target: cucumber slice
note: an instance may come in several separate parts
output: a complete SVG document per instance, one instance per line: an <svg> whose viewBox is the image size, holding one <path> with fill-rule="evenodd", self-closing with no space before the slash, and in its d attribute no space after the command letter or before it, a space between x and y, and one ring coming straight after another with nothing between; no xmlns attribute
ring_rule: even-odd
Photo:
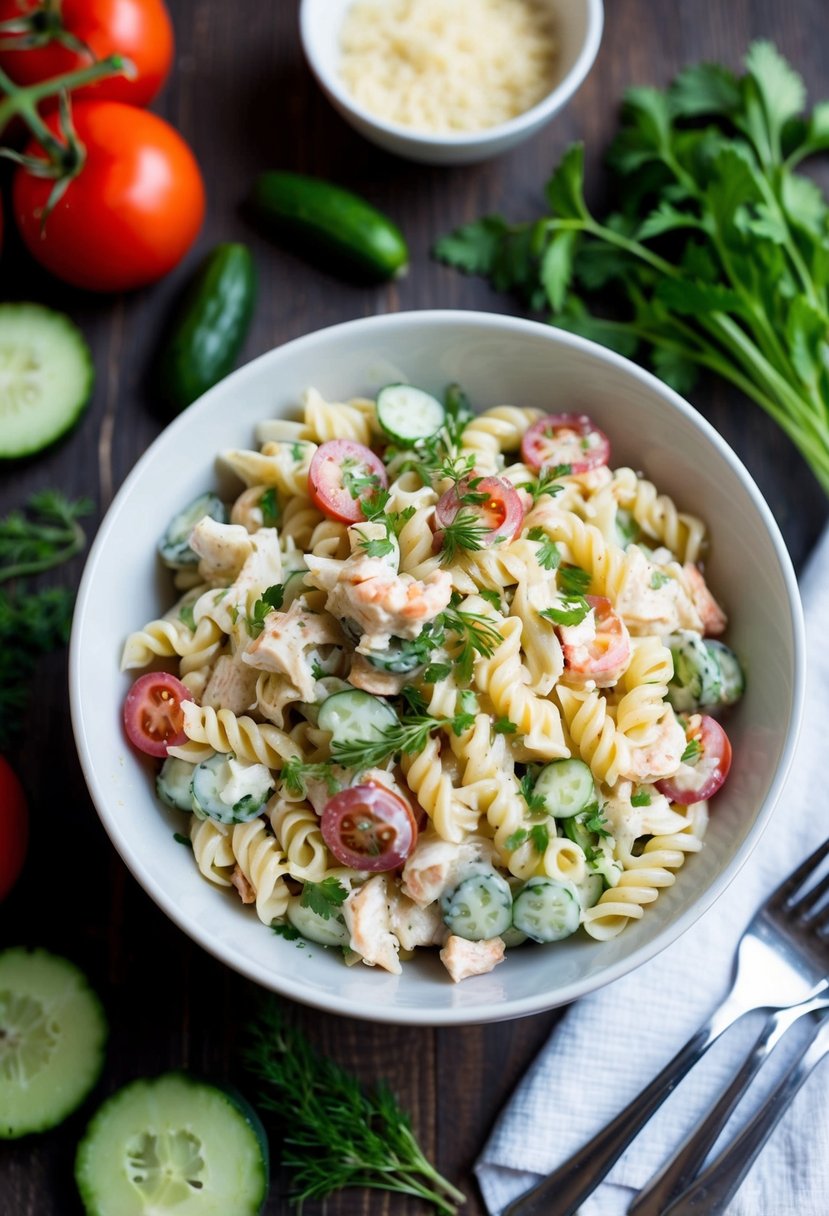
<svg viewBox="0 0 829 1216"><path fill-rule="evenodd" d="M666 641L673 657L674 673L668 688L668 701L676 711L682 713L718 704L720 700L721 676L719 664L709 651L701 635L689 630L683 630L669 636Z"/></svg>
<svg viewBox="0 0 829 1216"><path fill-rule="evenodd" d="M66 315L36 304L26 303L0 304L0 459L13 459L37 453L65 434L77 421L90 400L94 381L94 369L90 350L82 333Z"/></svg>
<svg viewBox="0 0 829 1216"><path fill-rule="evenodd" d="M382 699L360 690L348 690L336 693L326 699L320 707L318 721L320 729L331 732L333 743L368 742L381 739L383 731L398 724L398 718L390 704Z"/></svg>
<svg viewBox="0 0 829 1216"><path fill-rule="evenodd" d="M42 950L15 949L0 952L0 1139L12 1139L56 1126L77 1108L96 1084L103 1065L108 1026L101 1006L82 972L70 961Z"/></svg>
<svg viewBox="0 0 829 1216"><path fill-rule="evenodd" d="M453 934L468 940L489 940L508 930L512 924L512 893L508 882L493 869L482 868L463 879L456 887L444 893L441 900L444 921Z"/></svg>
<svg viewBox="0 0 829 1216"><path fill-rule="evenodd" d="M369 651L364 657L375 667L379 670L395 674L407 674L425 665L422 648L417 639L413 640L395 637L391 637L387 648L381 651Z"/></svg>
<svg viewBox="0 0 829 1216"><path fill-rule="evenodd" d="M75 1163L75 1179L87 1216L160 1216L167 1211L182 1216L258 1216L267 1196L269 1169L267 1143L258 1117L239 1096L177 1072L135 1081L110 1096L93 1117L78 1148Z"/></svg>
<svg viewBox="0 0 829 1216"><path fill-rule="evenodd" d="M413 446L418 440L428 438L435 434L445 422L446 412L443 405L434 397L422 390L406 384L392 384L379 391L376 403L378 424L394 443L404 447Z"/></svg>
<svg viewBox="0 0 829 1216"><path fill-rule="evenodd" d="M585 810L596 802L596 794L592 771L583 761L573 758L551 762L543 768L535 784L533 792L543 798L545 811L554 817L564 819L569 818Z"/></svg>
<svg viewBox="0 0 829 1216"><path fill-rule="evenodd" d="M198 818L208 818L220 823L231 824L246 822L259 815L274 791L270 770L262 764L251 764L236 760L232 755L218 753L195 767L192 779L192 809Z"/></svg>
<svg viewBox="0 0 829 1216"><path fill-rule="evenodd" d="M161 801L172 808L188 812L192 812L192 785L195 765L175 757L168 757L164 762L156 780L156 791Z"/></svg>
<svg viewBox="0 0 829 1216"><path fill-rule="evenodd" d="M529 880L513 904L513 924L533 940L540 943L548 943L561 940L573 934L579 928L581 905L575 887L569 883L562 883L548 878L540 877Z"/></svg>
<svg viewBox="0 0 829 1216"><path fill-rule="evenodd" d="M324 946L348 947L350 940L350 935L341 915L335 914L326 919L307 907L301 905L301 896L295 896L290 899L286 911L287 920L304 938Z"/></svg>
<svg viewBox="0 0 829 1216"><path fill-rule="evenodd" d="M205 492L172 518L158 546L159 554L166 565L174 569L181 569L198 565L199 558L188 542L193 528L204 516L209 516L221 523L228 523L229 515L223 502L213 492Z"/></svg>
<svg viewBox="0 0 829 1216"><path fill-rule="evenodd" d="M731 705L737 702L742 696L745 690L745 676L739 660L733 650L720 641L706 639L704 643L710 655L718 665L720 676L720 686L719 705Z"/></svg>

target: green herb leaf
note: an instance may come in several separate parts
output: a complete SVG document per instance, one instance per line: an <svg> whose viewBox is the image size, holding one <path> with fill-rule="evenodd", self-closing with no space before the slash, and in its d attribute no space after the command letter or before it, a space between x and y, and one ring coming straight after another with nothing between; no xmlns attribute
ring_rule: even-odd
<svg viewBox="0 0 829 1216"><path fill-rule="evenodd" d="M632 794L630 801L631 801L631 805L636 807L647 806L651 804L651 793L646 789L641 788Z"/></svg>
<svg viewBox="0 0 829 1216"><path fill-rule="evenodd" d="M251 614L246 621L247 630L251 637L258 637L264 627L265 621L270 612L279 610L282 606L284 598L284 585L276 584L267 588L259 599L254 603Z"/></svg>
<svg viewBox="0 0 829 1216"><path fill-rule="evenodd" d="M561 565L558 569L557 583L560 590L567 596L583 596L589 587L591 579L590 573L575 565Z"/></svg>
<svg viewBox="0 0 829 1216"><path fill-rule="evenodd" d="M670 577L662 571L655 569L651 573L650 586L651 589L657 590L669 583L671 581Z"/></svg>
<svg viewBox="0 0 829 1216"><path fill-rule="evenodd" d="M30 496L23 511L14 511L0 520L0 582L42 572L66 561L82 550L85 543L85 534L77 520L93 511L93 503L88 499L69 500L60 491L44 490Z"/></svg>
<svg viewBox="0 0 829 1216"><path fill-rule="evenodd" d="M181 607L178 614L179 619L185 624L188 629L195 631L196 626L194 616L194 607L192 603L188 603Z"/></svg>
<svg viewBox="0 0 829 1216"><path fill-rule="evenodd" d="M455 635L456 641L452 656L462 683L468 683L471 678L475 658L479 656L487 658L491 656L503 640L494 621L480 614L450 606L439 617L440 624L451 634Z"/></svg>
<svg viewBox="0 0 829 1216"><path fill-rule="evenodd" d="M273 933L289 941L296 941L300 939L302 935L293 925L288 922L283 922L273 921L270 927Z"/></svg>
<svg viewBox="0 0 829 1216"><path fill-rule="evenodd" d="M558 607L551 607L540 612L541 616L556 625L563 626L573 626L582 622L591 610L585 598L580 596L562 597Z"/></svg>
<svg viewBox="0 0 829 1216"><path fill-rule="evenodd" d="M270 528L275 527L279 524L280 518L280 511L275 488L269 486L262 494L259 500L259 505L262 515L264 526Z"/></svg>
<svg viewBox="0 0 829 1216"><path fill-rule="evenodd" d="M493 731L497 734L511 734L517 732L517 725L506 717L499 717L493 721L492 726Z"/></svg>
<svg viewBox="0 0 829 1216"><path fill-rule="evenodd" d="M703 749L702 745L698 739L692 738L687 744L681 756L681 763L692 765L696 764L703 753Z"/></svg>
<svg viewBox="0 0 829 1216"><path fill-rule="evenodd" d="M184 835L178 832L174 832L173 837L174 841L188 848L192 848L192 842L189 836Z"/></svg>
<svg viewBox="0 0 829 1216"><path fill-rule="evenodd" d="M341 907L348 895L347 889L334 876L328 876L320 882L305 882L300 897L300 906L306 908L326 920Z"/></svg>

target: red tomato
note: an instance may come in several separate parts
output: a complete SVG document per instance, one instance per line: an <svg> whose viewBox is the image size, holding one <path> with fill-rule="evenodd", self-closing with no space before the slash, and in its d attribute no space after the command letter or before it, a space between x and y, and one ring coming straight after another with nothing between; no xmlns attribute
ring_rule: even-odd
<svg viewBox="0 0 829 1216"><path fill-rule="evenodd" d="M560 627L560 632L566 672L570 682L574 683L573 675L581 678L578 682L591 680L601 687L614 684L627 667L631 657L630 637L625 623L613 609L610 600L604 597L586 596L586 600L594 611L595 638L580 639L577 632L583 626Z"/></svg>
<svg viewBox="0 0 829 1216"><path fill-rule="evenodd" d="M524 510L521 497L509 481L494 476L484 477L473 473L443 494L436 507L436 519L440 529L446 529L462 511L473 515L478 523L487 529L479 538L481 547L488 547L501 541L510 541L519 535L524 520ZM436 541L441 537L438 530Z"/></svg>
<svg viewBox="0 0 829 1216"><path fill-rule="evenodd" d="M732 750L729 739L720 724L713 718L707 715L691 718L692 724L687 733L689 743L696 741L703 750L692 762L682 763L678 771L673 776L656 782L657 788L672 802L687 805L710 798L721 788L728 774L732 759Z"/></svg>
<svg viewBox="0 0 829 1216"><path fill-rule="evenodd" d="M41 219L54 182L35 176L24 167L17 168L13 182L14 214L23 239L33 256L54 275L76 286L95 291L125 291L151 283L171 270L186 253L201 227L205 206L204 187L198 166L188 146L171 126L152 113L116 102L85 101L73 108L74 126L87 155L84 164L43 224ZM41 147L33 140L26 150L29 155L44 156ZM46 119L51 129L56 131L56 115Z"/></svg>
<svg viewBox="0 0 829 1216"><path fill-rule="evenodd" d="M116 75L78 90L73 97L115 100L138 106L146 106L157 93L169 73L174 49L173 31L168 11L162 0L62 0L51 17L43 0L0 0L0 23L33 15L38 23L52 23L56 34L65 31L87 46L99 60L117 52L129 58L136 69L135 79ZM40 47L0 51L0 67L19 85L32 85L89 65L93 58L87 53L71 49L53 37ZM13 42L13 35L6 35L4 41Z"/></svg>
<svg viewBox="0 0 829 1216"><path fill-rule="evenodd" d="M387 788L373 781L343 790L330 799L323 809L321 820L321 831L326 844L336 858L344 865L363 871L381 872L395 869L403 863L412 851L417 839L417 827L411 809L405 801Z"/></svg>
<svg viewBox="0 0 829 1216"><path fill-rule="evenodd" d="M6 761L0 755L0 900L4 899L12 889L22 869L28 845L28 809L23 789L15 773Z"/></svg>
<svg viewBox="0 0 829 1216"><path fill-rule="evenodd" d="M144 674L135 681L126 697L124 705L124 724L128 738L133 745L147 754L158 757L167 757L168 746L178 746L187 742L187 737L184 731L184 716L180 703L192 700L192 695L184 684L171 674L164 671Z"/></svg>
<svg viewBox="0 0 829 1216"><path fill-rule="evenodd" d="M310 495L313 503L330 518L350 525L365 519L360 505L363 498L369 498L379 489L387 487L388 481L385 469L379 457L364 445L343 438L325 442L318 447L312 459L308 475Z"/></svg>
<svg viewBox="0 0 829 1216"><path fill-rule="evenodd" d="M610 444L608 438L592 421L588 416L569 413L547 415L537 420L527 431L522 439L521 452L523 461L537 471L543 467L569 466L573 474L583 473L608 463L610 454Z"/></svg>

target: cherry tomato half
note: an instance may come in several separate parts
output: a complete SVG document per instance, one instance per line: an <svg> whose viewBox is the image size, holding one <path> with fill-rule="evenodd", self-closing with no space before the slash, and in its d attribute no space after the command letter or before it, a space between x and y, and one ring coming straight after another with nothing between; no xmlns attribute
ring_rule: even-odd
<svg viewBox="0 0 829 1216"><path fill-rule="evenodd" d="M385 489L389 482L381 460L366 446L349 440L338 439L325 442L318 447L311 461L308 477L310 496L315 505L328 517L351 525L364 519L360 500L371 497L378 489Z"/></svg>
<svg viewBox="0 0 829 1216"><path fill-rule="evenodd" d="M687 805L710 798L721 788L728 774L732 759L732 749L728 737L720 724L709 715L694 716L686 736L689 743L696 742L701 746L701 753L691 762L681 764L679 770L672 776L656 782L657 788L672 802Z"/></svg>
<svg viewBox="0 0 829 1216"><path fill-rule="evenodd" d="M43 223L43 212L55 183L19 166L13 178L13 211L24 242L35 259L60 279L87 290L109 292L130 290L148 284L170 271L186 253L201 227L205 208L204 186L196 160L184 140L168 123L150 112L112 101L83 101L73 107L73 123L86 155L83 166ZM33 140L26 149L28 155L44 157L41 147ZM53 113L46 123L56 133L58 120Z"/></svg>
<svg viewBox="0 0 829 1216"><path fill-rule="evenodd" d="M631 656L630 637L625 623L613 608L608 598L595 596L585 596L586 600L593 610L593 625L595 636L590 637L585 625L560 627L560 634L567 677L571 683L586 681L591 680L601 687L614 684L628 666Z"/></svg>
<svg viewBox="0 0 829 1216"><path fill-rule="evenodd" d="M89 65L94 58L103 59L115 53L129 57L135 68L135 77L114 76L76 91L72 97L116 100L137 106L145 106L154 98L168 74L172 63L174 40L170 17L163 0L61 0L60 6L52 5L50 14L43 0L0 0L0 22L32 18L35 23L48 25L56 34L42 45L24 49L6 49L0 53L0 66L17 84L25 86L42 82ZM93 55L64 45L59 38L63 32L87 46ZM17 43L18 36L6 35L3 40L10 45Z"/></svg>
<svg viewBox="0 0 829 1216"><path fill-rule="evenodd" d="M592 421L588 416L569 413L549 414L537 420L527 431L522 439L521 452L523 461L535 470L539 470L543 467L569 466L573 474L583 473L608 463L610 454L610 444L608 438Z"/></svg>
<svg viewBox="0 0 829 1216"><path fill-rule="evenodd" d="M124 723L127 735L131 743L144 753L158 757L166 757L169 746L178 746L187 742L187 736L184 731L184 716L181 706L183 701L192 700L192 695L183 683L171 674L164 672L152 672L139 677L128 692L124 705Z"/></svg>
<svg viewBox="0 0 829 1216"><path fill-rule="evenodd" d="M321 831L326 844L336 858L344 865L363 871L380 872L395 869L403 863L412 851L417 839L417 828L410 806L392 791L373 781L342 790L328 801L321 815Z"/></svg>
<svg viewBox="0 0 829 1216"><path fill-rule="evenodd" d="M488 547L500 541L510 541L519 535L523 524L524 509L521 497L508 480L492 476L481 476L473 474L459 482L443 494L436 506L436 520L440 530L450 525L461 512L466 512L475 517L475 522L487 530L479 537L480 547ZM439 530L436 534L436 541L441 537Z"/></svg>
<svg viewBox="0 0 829 1216"><path fill-rule="evenodd" d="M28 846L28 809L23 789L18 778L8 763L0 755L0 902L8 895L22 870Z"/></svg>

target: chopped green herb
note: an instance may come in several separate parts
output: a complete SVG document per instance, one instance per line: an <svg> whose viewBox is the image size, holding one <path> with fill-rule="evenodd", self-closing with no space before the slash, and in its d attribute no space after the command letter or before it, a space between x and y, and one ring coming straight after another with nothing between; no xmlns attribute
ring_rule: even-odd
<svg viewBox="0 0 829 1216"><path fill-rule="evenodd" d="M536 555L539 565L548 570L553 570L559 567L561 560L561 553L557 544L539 527L532 527L527 534L529 539L541 543Z"/></svg>
<svg viewBox="0 0 829 1216"><path fill-rule="evenodd" d="M292 443L292 459L297 464L301 464L305 457L305 453L306 449L304 443Z"/></svg>
<svg viewBox="0 0 829 1216"><path fill-rule="evenodd" d="M425 746L430 733L449 723L448 719L437 719L427 715L414 715L400 719L399 723L386 727L370 740L333 741L331 747L333 759L345 767L361 771L381 765L392 756L403 754L418 754Z"/></svg>
<svg viewBox="0 0 829 1216"><path fill-rule="evenodd" d="M276 491L274 487L268 487L262 494L259 500L259 505L262 515L264 526L269 528L277 526L280 520L280 513L278 501L276 495Z"/></svg>
<svg viewBox="0 0 829 1216"><path fill-rule="evenodd" d="M583 596L561 598L559 607L541 610L539 615L556 625L563 626L571 626L579 624L584 620L591 610L590 606Z"/></svg>
<svg viewBox="0 0 829 1216"><path fill-rule="evenodd" d="M659 570L653 570L650 581L650 585L651 589L658 590L669 582L671 581L670 576Z"/></svg>
<svg viewBox="0 0 829 1216"><path fill-rule="evenodd" d="M191 602L182 606L178 613L179 618L186 627L194 632L196 627L194 616L194 607Z"/></svg>
<svg viewBox="0 0 829 1216"><path fill-rule="evenodd" d="M451 675L452 669L451 664L445 663L437 663L428 665L423 674L423 679L425 683L435 683L446 678Z"/></svg>
<svg viewBox="0 0 829 1216"><path fill-rule="evenodd" d="M247 630L251 637L258 637L264 627L265 621L270 612L281 609L284 598L284 585L276 584L267 588L253 606L252 612L246 622Z"/></svg>
<svg viewBox="0 0 829 1216"><path fill-rule="evenodd" d="M527 805L529 811L534 814L547 813L545 802L543 796L535 793L534 791L536 780L535 776L530 771L526 771L520 779L519 784L521 793Z"/></svg>
<svg viewBox="0 0 829 1216"><path fill-rule="evenodd" d="M346 457L341 466L342 481L345 488L352 498L356 500L370 491L372 497L382 489L379 476L374 473L365 473L365 467L359 461L351 457Z"/></svg>
<svg viewBox="0 0 829 1216"><path fill-rule="evenodd" d="M381 558L395 553L397 546L388 534L384 537L372 539L363 538L360 542L360 547L368 557Z"/></svg>
<svg viewBox="0 0 829 1216"><path fill-rule="evenodd" d="M450 606L441 613L438 619L441 625L449 632L457 636L458 644L452 656L462 683L468 683L471 678L474 663L476 656L490 657L503 640L494 621L480 614Z"/></svg>
<svg viewBox="0 0 829 1216"><path fill-rule="evenodd" d="M650 805L652 800L650 792L646 789L640 789L633 793L630 800L632 806L638 807Z"/></svg>
<svg viewBox="0 0 829 1216"><path fill-rule="evenodd" d="M284 764L281 771L281 776L285 783L288 792L298 795L306 795L306 781L311 780L324 780L330 794L336 793L340 788L340 783L334 774L331 762L307 763L302 762L299 757L291 757Z"/></svg>
<svg viewBox="0 0 829 1216"><path fill-rule="evenodd" d="M347 890L334 876L328 876L320 882L304 882L300 900L300 906L307 908L319 916L326 920L342 905L348 894Z"/></svg>
<svg viewBox="0 0 829 1216"><path fill-rule="evenodd" d="M441 561L452 562L460 551L480 551L484 546L484 539L491 530L480 520L480 516L470 509L460 509L452 520L437 534L442 540Z"/></svg>
<svg viewBox="0 0 829 1216"><path fill-rule="evenodd" d="M44 490L30 496L23 511L14 511L0 520L0 582L42 572L69 560L83 548L85 541L84 532L77 520L93 511L93 503L87 498L70 501L60 491Z"/></svg>
<svg viewBox="0 0 829 1216"><path fill-rule="evenodd" d="M500 591L492 589L483 588L478 593L482 598L494 606L497 610L501 611L502 601L502 595Z"/></svg>
<svg viewBox="0 0 829 1216"><path fill-rule="evenodd" d="M514 733L518 730L516 724L505 717L500 717L495 720L492 725L493 731L497 734L509 734Z"/></svg>
<svg viewBox="0 0 829 1216"><path fill-rule="evenodd" d="M174 832L173 837L174 841L188 848L192 848L192 842L189 836L184 835L178 832Z"/></svg>
<svg viewBox="0 0 829 1216"><path fill-rule="evenodd" d="M317 659L313 659L311 669L314 681L323 679L330 674Z"/></svg>
<svg viewBox="0 0 829 1216"><path fill-rule="evenodd" d="M578 566L572 565L561 565L558 570L557 580L559 589L567 596L583 596L588 590L591 580L590 574Z"/></svg>
<svg viewBox="0 0 829 1216"><path fill-rule="evenodd" d="M521 828L512 833L505 842L506 848L510 851L514 851L523 844L529 841L536 852L540 855L544 854L550 842L550 835L548 826L543 823L538 823L529 828Z"/></svg>
<svg viewBox="0 0 829 1216"><path fill-rule="evenodd" d="M540 497L546 495L553 497L562 491L564 487L559 483L558 478L571 474L571 467L568 463L551 468L543 468L538 479L524 484L521 488L531 495L534 505Z"/></svg>
<svg viewBox="0 0 829 1216"><path fill-rule="evenodd" d="M697 738L692 738L687 744L681 757L681 762L686 764L693 765L699 760L703 753L703 748L701 743Z"/></svg>
<svg viewBox="0 0 829 1216"><path fill-rule="evenodd" d="M301 934L293 925L288 922L283 922L273 921L270 926L273 933L289 941L296 941L301 938Z"/></svg>
<svg viewBox="0 0 829 1216"><path fill-rule="evenodd" d="M611 834L607 827L607 821L604 815L604 810L599 808L598 803L593 806L588 808L582 813L584 826L587 830L596 834L602 838L609 837Z"/></svg>
<svg viewBox="0 0 829 1216"><path fill-rule="evenodd" d="M380 486L379 479L375 476L376 488L372 494L361 499L360 508L366 520L384 522L385 510L389 500L389 494L387 490ZM358 496L352 494L353 498Z"/></svg>
<svg viewBox="0 0 829 1216"><path fill-rule="evenodd" d="M406 684L401 691L401 695L411 713L417 715L425 715L427 712L427 703L423 695L417 687L412 684Z"/></svg>

